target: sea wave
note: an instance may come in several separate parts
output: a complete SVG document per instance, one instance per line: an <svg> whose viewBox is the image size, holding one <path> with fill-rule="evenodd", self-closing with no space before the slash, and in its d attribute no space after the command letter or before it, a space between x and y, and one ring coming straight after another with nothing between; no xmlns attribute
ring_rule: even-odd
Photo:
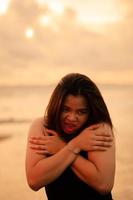
<svg viewBox="0 0 133 200"><path fill-rule="evenodd" d="M7 118L5 119L0 119L0 124L11 123L28 123L32 121L32 119L23 119L11 118Z"/></svg>

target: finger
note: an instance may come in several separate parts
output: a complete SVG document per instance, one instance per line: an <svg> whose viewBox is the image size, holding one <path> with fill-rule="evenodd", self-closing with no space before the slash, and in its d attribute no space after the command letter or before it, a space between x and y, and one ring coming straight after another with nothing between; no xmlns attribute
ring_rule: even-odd
<svg viewBox="0 0 133 200"><path fill-rule="evenodd" d="M42 140L46 137L45 136L43 137L37 136L39 137L35 136L30 136L31 139Z"/></svg>
<svg viewBox="0 0 133 200"><path fill-rule="evenodd" d="M96 144L96 146L105 147L111 147L113 145L109 142L97 141Z"/></svg>
<svg viewBox="0 0 133 200"><path fill-rule="evenodd" d="M36 150L35 152L38 154L45 155L49 155L49 152L46 150L40 151L42 150Z"/></svg>
<svg viewBox="0 0 133 200"><path fill-rule="evenodd" d="M104 136L96 136L93 138L97 141L110 142L114 141L113 140L113 138L112 137Z"/></svg>
<svg viewBox="0 0 133 200"><path fill-rule="evenodd" d="M49 135L41 137L36 137L32 136L28 139L30 140L42 140L43 141L49 139Z"/></svg>
<svg viewBox="0 0 133 200"><path fill-rule="evenodd" d="M46 146L42 145L38 145L32 144L30 146L31 149L40 150L46 150Z"/></svg>
<svg viewBox="0 0 133 200"><path fill-rule="evenodd" d="M106 151L107 149L107 148L100 146L94 146L93 149L93 151Z"/></svg>
<svg viewBox="0 0 133 200"><path fill-rule="evenodd" d="M112 137L112 134L110 132L102 130L98 130L93 133L97 136L99 136Z"/></svg>
<svg viewBox="0 0 133 200"><path fill-rule="evenodd" d="M34 139L30 139L29 142L33 144L44 145L45 145L45 141L43 140Z"/></svg>

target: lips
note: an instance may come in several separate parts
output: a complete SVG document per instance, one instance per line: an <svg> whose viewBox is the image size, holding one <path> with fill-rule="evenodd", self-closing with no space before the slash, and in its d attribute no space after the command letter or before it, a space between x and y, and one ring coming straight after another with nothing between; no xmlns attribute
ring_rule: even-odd
<svg viewBox="0 0 133 200"><path fill-rule="evenodd" d="M67 133L73 133L75 130L76 126L73 124L68 123L64 123L63 126L64 131Z"/></svg>

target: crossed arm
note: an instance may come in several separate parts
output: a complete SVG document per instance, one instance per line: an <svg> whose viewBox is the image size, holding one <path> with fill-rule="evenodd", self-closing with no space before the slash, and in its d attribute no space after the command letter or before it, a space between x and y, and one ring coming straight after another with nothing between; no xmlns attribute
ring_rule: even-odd
<svg viewBox="0 0 133 200"><path fill-rule="evenodd" d="M90 129L85 132L85 131L75 138L68 143L66 143L62 140L60 138L57 133L51 131L52 136L47 135L51 132L44 132L48 134L44 136L43 123L43 119L38 119L32 123L29 133L26 157L26 170L27 180L29 185L33 190L37 190L43 187L47 184L53 181L62 174L67 167L71 166L75 174L83 181L98 191L102 193L108 192L112 189L114 181L115 167L115 145L114 138L112 141L111 137L106 137L113 134L108 132L112 130L107 126L99 128L95 131ZM73 153L75 150L80 152L82 150L88 151L88 159L84 158L78 154ZM51 156L47 156L48 153L53 155Z"/></svg>

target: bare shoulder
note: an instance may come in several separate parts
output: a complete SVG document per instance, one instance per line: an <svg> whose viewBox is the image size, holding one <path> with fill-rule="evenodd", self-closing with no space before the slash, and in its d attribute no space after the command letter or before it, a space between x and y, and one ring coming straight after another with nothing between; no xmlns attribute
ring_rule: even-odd
<svg viewBox="0 0 133 200"><path fill-rule="evenodd" d="M43 117L39 117L39 118L34 119L31 124L31 126L36 126L44 124L44 118Z"/></svg>
<svg viewBox="0 0 133 200"><path fill-rule="evenodd" d="M38 136L36 137L43 136L44 135L45 129L44 125L45 121L43 117L39 117L41 118L37 118L32 121L30 126L29 129L29 135L32 136Z"/></svg>

